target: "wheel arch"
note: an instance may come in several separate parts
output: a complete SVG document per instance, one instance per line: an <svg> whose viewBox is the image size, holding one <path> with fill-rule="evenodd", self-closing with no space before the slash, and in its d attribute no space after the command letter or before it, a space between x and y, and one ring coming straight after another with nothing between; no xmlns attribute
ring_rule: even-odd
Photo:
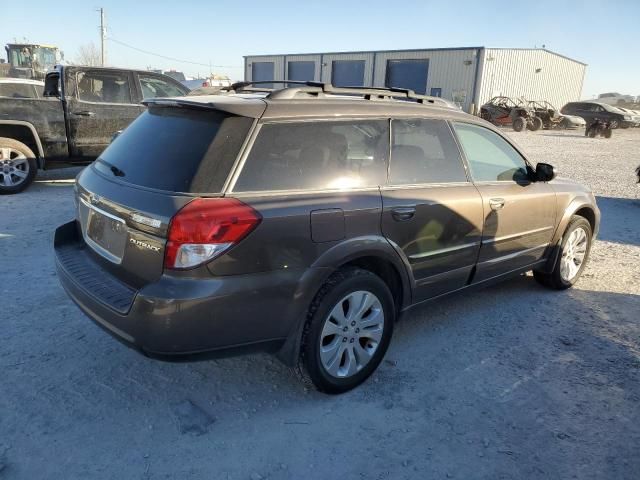
<svg viewBox="0 0 640 480"><path fill-rule="evenodd" d="M586 219L591 226L593 238L597 235L599 228L599 213L594 205L585 198L580 197L573 200L565 210L563 216L559 222L555 233L550 245L551 251L543 268L538 270L545 273L552 271L560 251L560 244L565 231L572 217L577 215Z"/></svg>
<svg viewBox="0 0 640 480"><path fill-rule="evenodd" d="M10 138L21 142L28 146L36 155L38 165L39 169L44 167L44 160L45 156L41 140L33 124L25 121L9 120L0 120L0 137Z"/></svg>
<svg viewBox="0 0 640 480"><path fill-rule="evenodd" d="M341 269L353 266L367 270L379 276L387 285L391 291L395 302L395 306L398 313L411 303L412 285L407 269L395 250L384 237L372 236L351 238L334 246L323 253L308 270L301 280L295 297L299 299L299 311L296 315L297 319L292 325L286 340L277 355L279 359L289 366L296 366L299 356L303 330L307 320L306 311L322 286L332 274Z"/></svg>

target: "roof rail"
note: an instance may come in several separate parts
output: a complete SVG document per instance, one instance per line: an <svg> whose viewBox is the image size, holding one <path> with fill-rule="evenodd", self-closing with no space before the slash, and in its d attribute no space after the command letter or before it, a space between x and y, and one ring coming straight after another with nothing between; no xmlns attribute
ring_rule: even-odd
<svg viewBox="0 0 640 480"><path fill-rule="evenodd" d="M448 107L452 107L451 103L441 98L416 94L413 90L393 87L336 87L329 83L315 82L290 82L286 81L282 83L291 83L297 86L273 90L266 97L270 99L292 99L301 96L348 95L355 95L362 96L367 100L404 99L414 101L421 104L428 104ZM278 83L278 81L266 82L269 83Z"/></svg>
<svg viewBox="0 0 640 480"><path fill-rule="evenodd" d="M241 91L264 91L269 92L277 90L273 86L273 84L280 83L287 84L306 85L310 82L302 81L276 80L268 80L266 81L246 81L236 82L229 86L222 87L222 91L227 91L231 93L237 93ZM261 88L259 87L253 87L256 85L264 85L266 86Z"/></svg>

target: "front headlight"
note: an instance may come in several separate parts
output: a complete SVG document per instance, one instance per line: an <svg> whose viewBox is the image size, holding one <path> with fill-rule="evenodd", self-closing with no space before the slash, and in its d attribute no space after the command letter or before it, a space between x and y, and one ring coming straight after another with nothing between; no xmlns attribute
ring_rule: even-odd
<svg viewBox="0 0 640 480"><path fill-rule="evenodd" d="M623 118L625 120L631 120L632 118L632 117L628 115L624 115Z"/></svg>

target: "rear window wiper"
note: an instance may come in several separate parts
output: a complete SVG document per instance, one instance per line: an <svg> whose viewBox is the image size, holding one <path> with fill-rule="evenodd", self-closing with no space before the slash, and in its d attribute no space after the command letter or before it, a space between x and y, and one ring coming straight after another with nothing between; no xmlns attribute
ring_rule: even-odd
<svg viewBox="0 0 640 480"><path fill-rule="evenodd" d="M124 171L120 169L114 165L102 159L99 159L98 161L105 164L105 165L109 167L110 171L114 174L114 176L120 177L124 177L125 175Z"/></svg>

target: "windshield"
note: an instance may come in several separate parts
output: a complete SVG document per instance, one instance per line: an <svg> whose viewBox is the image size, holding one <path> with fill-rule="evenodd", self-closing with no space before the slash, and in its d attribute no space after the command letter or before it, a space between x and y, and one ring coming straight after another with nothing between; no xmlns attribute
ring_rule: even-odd
<svg viewBox="0 0 640 480"><path fill-rule="evenodd" d="M604 104L604 108L610 112L616 113L620 113L624 114L625 112L621 109L620 108Z"/></svg>
<svg viewBox="0 0 640 480"><path fill-rule="evenodd" d="M10 62L14 67L21 68L28 68L47 69L53 67L56 62L56 49L54 48L24 45L25 46L18 46L10 47L9 52L9 58Z"/></svg>

